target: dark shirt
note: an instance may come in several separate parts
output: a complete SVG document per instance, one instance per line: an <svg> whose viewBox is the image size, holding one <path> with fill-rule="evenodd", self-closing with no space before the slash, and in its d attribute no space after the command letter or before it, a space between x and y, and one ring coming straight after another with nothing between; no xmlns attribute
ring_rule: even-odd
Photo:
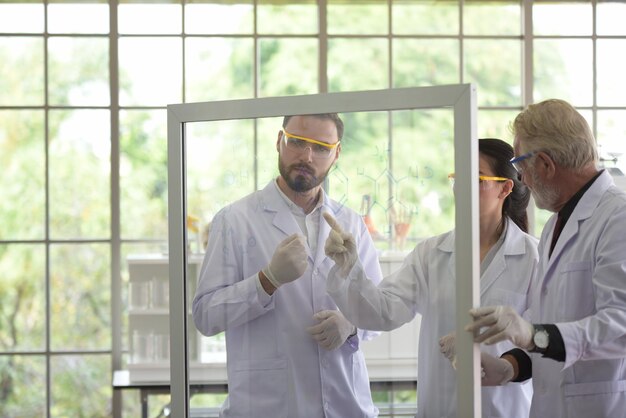
<svg viewBox="0 0 626 418"><path fill-rule="evenodd" d="M561 233L581 198L601 174L604 170L601 170L575 194L567 202L558 214L551 243L549 255L551 255ZM561 362L565 361L566 355L563 338L557 326L553 324L542 324L549 336L549 345L541 357L550 358ZM503 354L507 354L512 356L517 360L519 371L517 378L512 381L519 382L529 379L532 375L532 363L527 353L520 349L513 349Z"/></svg>

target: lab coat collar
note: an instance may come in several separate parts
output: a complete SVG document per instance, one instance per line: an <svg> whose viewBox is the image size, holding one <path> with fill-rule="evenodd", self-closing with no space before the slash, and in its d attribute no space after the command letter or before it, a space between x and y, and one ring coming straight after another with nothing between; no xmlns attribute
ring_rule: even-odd
<svg viewBox="0 0 626 418"><path fill-rule="evenodd" d="M579 201L564 227L553 251L548 261L547 271L551 268L555 260L558 260L560 254L570 241L578 235L579 227L580 223L592 216L598 205L603 195L609 187L613 186L614 182L610 174L605 169L601 174L583 195ZM554 222L551 217L551 222L547 223L546 227L554 228ZM546 235L546 239L552 239L553 230L551 233ZM544 250L549 251L549 246L544 244ZM547 256L546 252L543 256Z"/></svg>
<svg viewBox="0 0 626 418"><path fill-rule="evenodd" d="M502 246L481 278L481 296L486 292L489 287L499 279L506 270L507 266L506 256L524 255L526 251L526 245L523 231L513 222L507 219L507 231ZM438 250L448 253L452 256L449 265L453 274L455 274L455 258L453 255L455 251L455 234L452 230L442 241L438 246Z"/></svg>

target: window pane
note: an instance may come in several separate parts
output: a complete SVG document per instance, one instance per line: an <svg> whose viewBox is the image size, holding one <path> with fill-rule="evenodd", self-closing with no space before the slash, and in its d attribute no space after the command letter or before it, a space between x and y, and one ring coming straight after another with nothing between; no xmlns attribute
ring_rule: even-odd
<svg viewBox="0 0 626 418"><path fill-rule="evenodd" d="M380 89L387 88L389 84L388 41L384 39L373 39L330 39L328 43L328 88L330 92Z"/></svg>
<svg viewBox="0 0 626 418"><path fill-rule="evenodd" d="M45 211L45 159L44 136L44 115L42 111L20 110L1 110L0 115L0 165L4 174L0 177L0 187L3 197L0 201L0 217L2 226L0 230L0 240L21 239L43 239L44 235Z"/></svg>
<svg viewBox="0 0 626 418"><path fill-rule="evenodd" d="M123 38L119 39L120 93L120 103L125 106L141 105L146 106L163 106L173 103L180 103L182 99L182 40L178 38L163 37L159 38L145 38Z"/></svg>
<svg viewBox="0 0 626 418"><path fill-rule="evenodd" d="M592 75L593 67L592 40L556 39L554 40L534 40L534 86L533 97L536 102L550 98L559 98L567 101L576 106L588 106L592 105L593 82Z"/></svg>
<svg viewBox="0 0 626 418"><path fill-rule="evenodd" d="M2 65L0 69L0 106L8 105L13 106L43 105L44 101L44 48L43 39L39 37L0 37L0 61Z"/></svg>
<svg viewBox="0 0 626 418"><path fill-rule="evenodd" d="M459 83L460 79L459 64L459 41L455 39L393 39L393 87L408 87L453 84Z"/></svg>
<svg viewBox="0 0 626 418"><path fill-rule="evenodd" d="M598 1L596 8L596 16L597 22L596 31L598 35L626 35L626 25L623 24L626 20L626 4L612 1Z"/></svg>
<svg viewBox="0 0 626 418"><path fill-rule="evenodd" d="M236 120L231 121L194 123L187 125L187 187L188 213L199 218L199 226L204 225L209 222L218 211L227 204L254 191L254 156L255 152L252 120ZM275 141L271 144L266 145L275 149ZM196 242L191 242L192 248L196 247Z"/></svg>
<svg viewBox="0 0 626 418"><path fill-rule="evenodd" d="M48 40L49 64L49 102L53 105L67 105L72 106L91 105L108 106L110 102L109 81L109 66L108 55L109 40L105 38L87 38L53 37Z"/></svg>
<svg viewBox="0 0 626 418"><path fill-rule="evenodd" d="M185 32L189 34L250 34L253 30L253 11L252 0L248 0L247 4L206 4L202 3L185 5ZM245 3L241 0L237 3Z"/></svg>
<svg viewBox="0 0 626 418"><path fill-rule="evenodd" d="M109 8L108 4L63 4L55 3L48 5L48 32L53 33L93 33L104 34L109 33Z"/></svg>
<svg viewBox="0 0 626 418"><path fill-rule="evenodd" d="M265 118L257 120L257 152L257 156L258 189L264 188L269 182L273 180L279 175L278 164L278 153L276 147L276 142L278 138L278 130L281 129L283 118Z"/></svg>
<svg viewBox="0 0 626 418"><path fill-rule="evenodd" d="M109 416L112 407L111 402L112 397L110 355L66 355L62 356L52 356L51 361L51 379L54 383L51 388L51 405L52 417L94 417Z"/></svg>
<svg viewBox="0 0 626 418"><path fill-rule="evenodd" d="M259 59L260 71L260 78L259 82L260 88L259 97L318 93L318 41L314 39L259 39L259 45L260 55Z"/></svg>
<svg viewBox="0 0 626 418"><path fill-rule="evenodd" d="M318 7L315 0L300 0L291 4L287 2L277 2L273 0L257 0L257 29L259 33L272 34L311 34L318 33Z"/></svg>
<svg viewBox="0 0 626 418"><path fill-rule="evenodd" d="M535 1L533 5L533 31L534 35L592 35L592 7L591 2L573 2L559 1L539 2Z"/></svg>
<svg viewBox="0 0 626 418"><path fill-rule="evenodd" d="M42 33L44 28L44 9L43 4L10 4L0 4L0 32L7 33Z"/></svg>
<svg viewBox="0 0 626 418"><path fill-rule="evenodd" d="M392 22L394 34L459 34L459 4L458 0L438 0L434 1L426 0L406 0L401 2L392 2Z"/></svg>
<svg viewBox="0 0 626 418"><path fill-rule="evenodd" d="M50 148L49 152L50 166L50 235L54 238L109 238L110 232L110 112L105 110L59 110L50 112Z"/></svg>
<svg viewBox="0 0 626 418"><path fill-rule="evenodd" d="M165 110L129 110L120 112L120 200L121 234L125 239L140 238L158 238L166 240L167 236L167 125L167 116Z"/></svg>
<svg viewBox="0 0 626 418"><path fill-rule="evenodd" d="M46 379L45 356L0 356L0 383L3 389L2 398L0 405L0 417L38 418L46 416Z"/></svg>
<svg viewBox="0 0 626 418"><path fill-rule="evenodd" d="M50 258L51 313L50 320L52 350L81 349L97 349L101 350L110 349L111 343L111 320L110 267L111 261L110 248L108 244L58 244L50 246Z"/></svg>
<svg viewBox="0 0 626 418"><path fill-rule="evenodd" d="M626 175L626 158L624 154L626 151L626 110L600 110L597 112L598 126L597 141L599 145L600 153L600 157L612 160L616 159L617 161L604 162L606 167L618 167Z"/></svg>
<svg viewBox="0 0 626 418"><path fill-rule="evenodd" d="M41 245L11 244L13 245L0 245L0 268L3 272L0 284L0 351L41 350L45 349L45 314L46 310L45 295L45 248Z"/></svg>
<svg viewBox="0 0 626 418"><path fill-rule="evenodd" d="M466 1L465 4L463 20L464 24L464 33L468 35L521 35L521 9L519 1Z"/></svg>
<svg viewBox="0 0 626 418"><path fill-rule="evenodd" d="M519 113L519 109L513 110L490 110L480 109L477 116L478 134L478 138L496 138L501 139L513 145L513 137L509 127L512 122Z"/></svg>
<svg viewBox="0 0 626 418"><path fill-rule="evenodd" d="M179 4L120 4L118 7L118 29L120 34L178 34L182 32L182 6Z"/></svg>
<svg viewBox="0 0 626 418"><path fill-rule="evenodd" d="M329 34L386 34L389 32L388 25L388 8L386 2L359 2L349 3L342 0L329 0L327 7L327 22Z"/></svg>
<svg viewBox="0 0 626 418"><path fill-rule="evenodd" d="M624 61L624 55L618 51L626 51L626 40L620 39L615 39L607 40L599 39L597 42L597 102L598 106L626 106L626 80L624 76L626 73L626 64Z"/></svg>
<svg viewBox="0 0 626 418"><path fill-rule="evenodd" d="M194 102L246 98L254 98L254 45L252 39L225 38L187 38L185 50L186 91L185 102Z"/></svg>
<svg viewBox="0 0 626 418"><path fill-rule="evenodd" d="M500 105L521 106L521 43L517 40L465 40L464 58L466 63L464 70L464 78L463 82L476 84L478 102L480 106L496 106ZM494 57L499 57L495 61Z"/></svg>

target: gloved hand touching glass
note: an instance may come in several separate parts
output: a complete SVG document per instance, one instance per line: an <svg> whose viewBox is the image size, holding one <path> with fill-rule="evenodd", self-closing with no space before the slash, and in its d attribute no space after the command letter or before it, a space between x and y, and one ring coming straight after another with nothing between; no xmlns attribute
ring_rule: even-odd
<svg viewBox="0 0 626 418"><path fill-rule="evenodd" d="M306 270L308 265L308 258L305 243L305 237L300 234L293 234L281 242L276 249L269 264L262 270L263 273L274 287L277 288L284 284L295 280L302 276Z"/></svg>
<svg viewBox="0 0 626 418"><path fill-rule="evenodd" d="M356 262L358 257L355 239L350 233L344 231L335 219L330 213L326 212L322 214L332 229L325 243L325 254L332 259L339 268L339 274L345 278L351 270Z"/></svg>
<svg viewBox="0 0 626 418"><path fill-rule="evenodd" d="M492 306L472 309L469 312L475 321L465 327L465 330L471 332L478 332L475 336L474 341L489 344L493 344L505 340L509 340L518 347L528 350L534 348L533 336L534 330L532 324L525 320L513 309L507 306ZM480 331L484 326L487 330Z"/></svg>
<svg viewBox="0 0 626 418"><path fill-rule="evenodd" d="M508 361L502 358L495 357L481 351L481 357L482 377L481 382L483 386L497 386L507 384L514 376L514 369L512 364Z"/></svg>
<svg viewBox="0 0 626 418"><path fill-rule="evenodd" d="M456 332L452 332L444 336L439 339L440 351L451 363L453 368L456 369L456 351L455 342Z"/></svg>
<svg viewBox="0 0 626 418"><path fill-rule="evenodd" d="M314 326L307 328L307 332L317 341L320 346L328 350L333 350L339 347L352 335L356 334L356 327L352 324L337 310L323 310L315 314L313 318L321 322Z"/></svg>

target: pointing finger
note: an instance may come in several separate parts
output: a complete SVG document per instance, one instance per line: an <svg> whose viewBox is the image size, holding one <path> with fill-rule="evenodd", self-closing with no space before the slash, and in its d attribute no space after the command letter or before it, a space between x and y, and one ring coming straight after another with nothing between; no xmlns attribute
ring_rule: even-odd
<svg viewBox="0 0 626 418"><path fill-rule="evenodd" d="M341 234L345 233L341 227L334 217L328 212L324 212L323 215L325 219L332 229L336 231L340 234Z"/></svg>

